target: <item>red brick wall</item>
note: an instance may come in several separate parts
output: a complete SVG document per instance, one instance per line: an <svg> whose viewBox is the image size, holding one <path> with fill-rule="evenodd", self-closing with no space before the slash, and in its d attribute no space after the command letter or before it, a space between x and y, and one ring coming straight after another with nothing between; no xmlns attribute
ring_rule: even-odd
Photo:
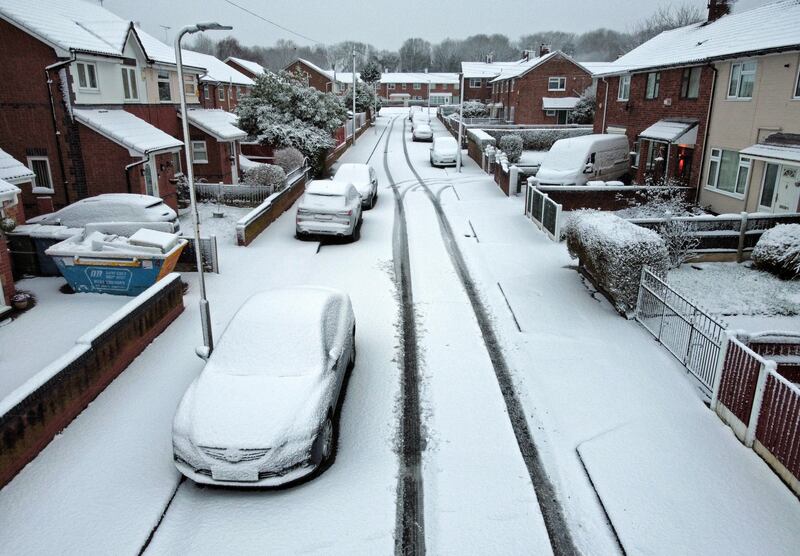
<svg viewBox="0 0 800 556"><path fill-rule="evenodd" d="M206 133L192 126L190 129L190 134L191 140L201 141L205 141L209 160L207 164L195 164L194 167L195 178L203 178L212 183L220 182L227 183L232 183L232 176L228 143L219 142L214 138Z"/></svg>
<svg viewBox="0 0 800 556"><path fill-rule="evenodd" d="M252 72L248 69L230 60L224 62L236 70L250 78L255 80L258 76Z"/></svg>
<svg viewBox="0 0 800 556"><path fill-rule="evenodd" d="M471 100L482 101L482 102L492 98L492 88L490 82L494 77L488 78L482 80L482 86L478 88L474 88L470 87L470 79L464 77L464 97L465 101Z"/></svg>
<svg viewBox="0 0 800 556"><path fill-rule="evenodd" d="M29 154L40 154L48 157L55 191L53 195L55 204L59 206L66 205L65 178L61 171L58 155L58 145L66 152L64 133L60 141L56 138L44 68L58 61L52 49L3 20L0 20L0 50L3 54L0 58L0 147L25 165ZM53 82L50 86L54 96L57 122L61 125L66 116L60 94L58 72L54 71L49 74ZM28 185L24 185L22 199L29 216L37 215L36 198ZM72 201L77 197L73 179L69 179L69 195ZM65 169L69 177L69 166Z"/></svg>
<svg viewBox="0 0 800 556"><path fill-rule="evenodd" d="M388 99L391 94L405 93L411 95L412 99L417 96L421 96L423 100L427 100L429 87L427 82L420 82L421 89L413 89L413 83L405 83L406 89L402 88L404 84L400 83L394 83L394 89L389 89L387 83L381 83L378 88L378 93L380 97ZM452 97L452 103L458 103L460 92L456 84L448 84L436 83L435 86L430 87L430 93L449 93Z"/></svg>
<svg viewBox="0 0 800 556"><path fill-rule="evenodd" d="M296 61L285 69L290 73L294 73L298 71L301 73L309 73L309 78L308 85L322 92L330 92L332 80L327 76L299 61Z"/></svg>
<svg viewBox="0 0 800 556"><path fill-rule="evenodd" d="M700 178L704 136L707 125L707 119L714 70L708 67L702 67L699 94L697 99L680 99L680 92L683 72L682 68L666 70L662 71L658 99L645 100L647 73L632 75L629 101L618 101L619 77L610 77L605 84L601 79L598 83L597 99L598 103L594 127L595 133L604 133L609 126L622 127L626 128L626 134L632 147L641 132L651 125L664 118L693 118L699 121L697 140L692 159L692 168L688 185L696 188ZM639 151L643 153L636 178L639 183L644 182L645 166L644 162L646 151ZM674 167L677 149L672 148L670 164ZM608 88L608 101L605 107L606 88ZM670 99L671 105L664 105L665 99ZM603 114L605 110L605 128ZM646 147L646 141L640 147Z"/></svg>
<svg viewBox="0 0 800 556"><path fill-rule="evenodd" d="M239 89L241 88L243 95L246 94L247 88L235 85L231 86L227 84L208 84L208 96L205 95L206 90L205 85L201 85L200 90L200 103L203 108L210 109L221 109L232 112L237 106L240 98ZM224 100L219 100L219 89L224 88Z"/></svg>

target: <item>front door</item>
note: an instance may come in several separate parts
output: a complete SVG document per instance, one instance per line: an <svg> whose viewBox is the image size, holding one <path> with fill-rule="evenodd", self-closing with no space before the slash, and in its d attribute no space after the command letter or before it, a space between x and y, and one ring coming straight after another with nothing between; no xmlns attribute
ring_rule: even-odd
<svg viewBox="0 0 800 556"><path fill-rule="evenodd" d="M155 160L151 158L143 164L143 169L146 191L146 195L159 196L157 178L158 176L155 164Z"/></svg>
<svg viewBox="0 0 800 556"><path fill-rule="evenodd" d="M798 201L800 201L800 167L792 166L781 166L778 178L773 213L793 213L798 211Z"/></svg>
<svg viewBox="0 0 800 556"><path fill-rule="evenodd" d="M557 124L562 125L568 124L567 123L569 111L565 110L560 110L558 111L557 112Z"/></svg>

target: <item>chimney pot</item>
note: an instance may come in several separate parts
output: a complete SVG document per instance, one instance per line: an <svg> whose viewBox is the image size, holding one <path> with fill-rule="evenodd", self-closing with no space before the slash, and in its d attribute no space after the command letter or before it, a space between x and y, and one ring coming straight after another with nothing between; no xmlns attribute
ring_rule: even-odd
<svg viewBox="0 0 800 556"><path fill-rule="evenodd" d="M708 7L708 16L707 23L714 22L722 17L731 13L731 8L732 0L709 0Z"/></svg>
<svg viewBox="0 0 800 556"><path fill-rule="evenodd" d="M539 48L539 55L540 57L550 53L551 49L550 45L543 43L542 42Z"/></svg>

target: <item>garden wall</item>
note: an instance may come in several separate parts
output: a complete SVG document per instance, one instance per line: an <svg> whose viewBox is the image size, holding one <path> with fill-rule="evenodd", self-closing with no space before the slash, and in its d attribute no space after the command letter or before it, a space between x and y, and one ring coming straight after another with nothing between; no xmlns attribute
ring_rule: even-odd
<svg viewBox="0 0 800 556"><path fill-rule="evenodd" d="M682 187L634 186L546 186L538 185L537 188L563 207L563 211L569 211L585 209L591 209L605 211L614 211L629 208L634 204L646 202L648 195L660 190L669 191L680 191L688 201L693 198L694 189Z"/></svg>
<svg viewBox="0 0 800 556"><path fill-rule="evenodd" d="M77 340L74 348L46 367L0 402L0 487L6 485L25 466L94 399L183 311L183 286L179 274L172 273L132 300L92 330Z"/></svg>
<svg viewBox="0 0 800 556"><path fill-rule="evenodd" d="M274 221L294 204L304 191L308 178L309 167L296 172L298 173L288 183L286 188L270 196L260 205L237 222L236 226L237 244L241 246L247 246Z"/></svg>

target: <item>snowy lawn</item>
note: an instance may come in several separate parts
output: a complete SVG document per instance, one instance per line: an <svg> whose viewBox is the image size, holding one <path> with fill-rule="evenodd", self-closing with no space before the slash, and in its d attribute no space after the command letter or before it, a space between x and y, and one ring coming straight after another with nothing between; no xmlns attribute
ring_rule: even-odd
<svg viewBox="0 0 800 556"><path fill-rule="evenodd" d="M518 166L540 166L543 159L548 151L544 151L524 150L521 155L520 160L515 164Z"/></svg>
<svg viewBox="0 0 800 556"><path fill-rule="evenodd" d="M800 281L785 281L770 273L753 268L751 262L741 263L687 263L669 272L668 281L681 294L698 303L712 314L718 316L733 328L745 328L755 332L759 329L785 329L787 325L792 329L800 328L800 319L792 317L800 314Z"/></svg>
<svg viewBox="0 0 800 556"><path fill-rule="evenodd" d="M60 277L37 277L16 282L17 289L31 292L37 300L36 306L12 320L8 318L0 323L0 345L5 346L0 351L0 400L5 397L44 367L73 347L76 339L91 329L131 299L131 297L92 293L64 294L58 290L66 281Z"/></svg>
<svg viewBox="0 0 800 556"><path fill-rule="evenodd" d="M204 238L215 234L218 243L236 244L236 222L254 209L247 207L235 207L210 203L199 203L198 207L201 223L201 234ZM182 211L180 218L181 229L184 235L193 236L192 218L191 211ZM218 217L214 216L214 212L221 212L224 216Z"/></svg>

